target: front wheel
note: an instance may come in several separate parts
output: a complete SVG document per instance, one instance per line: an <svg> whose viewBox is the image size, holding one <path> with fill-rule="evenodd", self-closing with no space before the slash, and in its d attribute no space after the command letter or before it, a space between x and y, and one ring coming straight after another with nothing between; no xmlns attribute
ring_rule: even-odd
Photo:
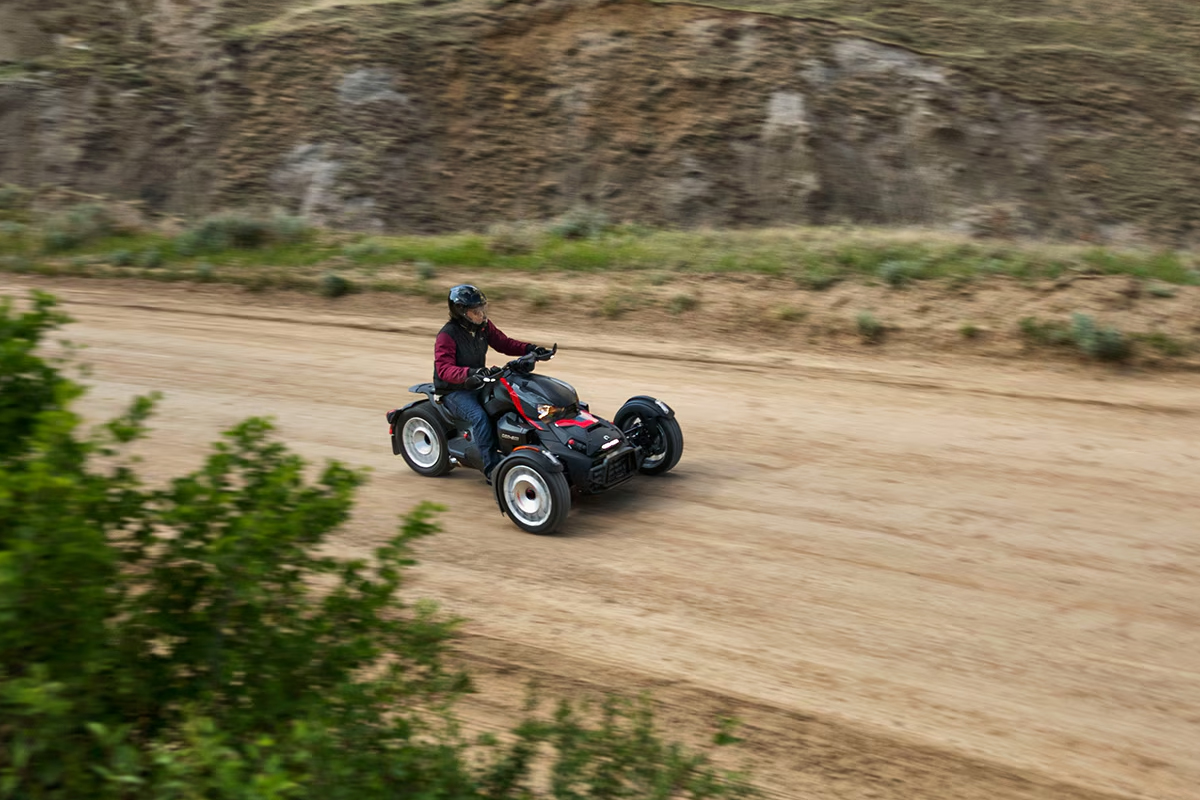
<svg viewBox="0 0 1200 800"><path fill-rule="evenodd" d="M433 410L421 404L406 411L397 422L397 435L400 441L400 452L409 467L419 474L430 477L440 476L450 471L451 465L446 434L441 421Z"/></svg>
<svg viewBox="0 0 1200 800"><path fill-rule="evenodd" d="M677 420L673 417L663 416L647 403L636 400L629 402L619 410L613 420L614 424L624 432L629 440L642 449L642 459L638 470L645 475L663 475L676 466L681 457L684 445L682 431Z"/></svg>
<svg viewBox="0 0 1200 800"><path fill-rule="evenodd" d="M554 472L533 458L526 456L518 455L507 458L498 465L493 476L499 501L502 509L517 526L529 533L547 535L556 532L565 520L570 508L570 488L564 475L560 472Z"/></svg>

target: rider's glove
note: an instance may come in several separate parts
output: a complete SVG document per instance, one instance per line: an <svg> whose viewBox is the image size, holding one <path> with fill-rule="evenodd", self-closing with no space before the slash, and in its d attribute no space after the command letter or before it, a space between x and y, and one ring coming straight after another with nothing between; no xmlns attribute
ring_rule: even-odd
<svg viewBox="0 0 1200 800"><path fill-rule="evenodd" d="M478 389L484 385L484 379L482 375L478 374L472 374L463 382L463 387L468 390L473 390Z"/></svg>
<svg viewBox="0 0 1200 800"><path fill-rule="evenodd" d="M537 345L533 345L531 344L526 352L532 354L539 358L543 358L552 355L554 351L549 348Z"/></svg>

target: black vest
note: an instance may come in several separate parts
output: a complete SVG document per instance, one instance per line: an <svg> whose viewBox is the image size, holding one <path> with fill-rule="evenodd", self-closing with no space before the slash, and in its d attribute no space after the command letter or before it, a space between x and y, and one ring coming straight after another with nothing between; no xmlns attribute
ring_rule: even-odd
<svg viewBox="0 0 1200 800"><path fill-rule="evenodd" d="M453 321L448 321L439 332L449 334L456 344L455 365L471 368L485 367L489 347L485 330L486 323L472 332L460 323ZM461 384L450 384L440 378L435 367L434 382L435 390L441 392L450 391L461 388Z"/></svg>

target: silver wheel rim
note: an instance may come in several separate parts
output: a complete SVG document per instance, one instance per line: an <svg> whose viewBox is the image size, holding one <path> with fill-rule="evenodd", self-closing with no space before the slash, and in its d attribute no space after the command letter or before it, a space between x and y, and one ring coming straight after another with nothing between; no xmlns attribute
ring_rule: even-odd
<svg viewBox="0 0 1200 800"><path fill-rule="evenodd" d="M440 443L436 433L430 424L422 418L414 417L406 421L403 428L403 446L410 459L417 465L423 468L433 468L438 462L441 455Z"/></svg>
<svg viewBox="0 0 1200 800"><path fill-rule="evenodd" d="M504 479L504 494L509 513L521 523L534 527L544 524L551 514L553 501L547 483L537 471L527 466L517 465L508 470Z"/></svg>
<svg viewBox="0 0 1200 800"><path fill-rule="evenodd" d="M663 461L667 454L666 435L657 424L653 427L656 432L656 443L661 442L662 446L662 452L655 454L645 456L642 462L643 466L653 466ZM634 420L634 424L646 426L645 420L637 416Z"/></svg>

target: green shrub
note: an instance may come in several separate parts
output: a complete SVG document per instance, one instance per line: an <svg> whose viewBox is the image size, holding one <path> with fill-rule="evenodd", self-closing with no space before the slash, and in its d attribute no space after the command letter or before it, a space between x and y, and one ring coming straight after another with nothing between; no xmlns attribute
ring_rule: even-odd
<svg viewBox="0 0 1200 800"><path fill-rule="evenodd" d="M499 255L528 255L536 251L541 241L542 232L539 226L525 222L499 223L489 226L486 238L487 246L490 251Z"/></svg>
<svg viewBox="0 0 1200 800"><path fill-rule="evenodd" d="M320 278L319 287L319 291L322 296L330 298L336 298L341 297L349 293L353 287L350 281L339 275L331 273L327 273Z"/></svg>
<svg viewBox="0 0 1200 800"><path fill-rule="evenodd" d="M1126 360L1132 355L1133 347L1131 340L1118 330L1110 327L1098 327L1095 322L1089 315L1077 313L1073 315L1071 331L1073 340L1082 352L1095 360L1121 362Z"/></svg>
<svg viewBox="0 0 1200 800"><path fill-rule="evenodd" d="M213 282L216 278L216 274L214 266L210 263L206 262L201 262L195 266L195 275L197 279L202 282Z"/></svg>
<svg viewBox="0 0 1200 800"><path fill-rule="evenodd" d="M1130 337L1143 342L1157 350L1165 356L1176 357L1187 355L1191 348L1188 344L1162 332L1151 332L1153 333L1136 334Z"/></svg>
<svg viewBox="0 0 1200 800"><path fill-rule="evenodd" d="M31 192L19 186L11 184L0 185L0 211L11 211L24 208L28 203Z"/></svg>
<svg viewBox="0 0 1200 800"><path fill-rule="evenodd" d="M589 239L596 238L611 228L608 216L602 211L587 206L579 206L566 213L554 221L549 228L549 232L554 236L561 239Z"/></svg>
<svg viewBox="0 0 1200 800"><path fill-rule="evenodd" d="M685 312L694 310L699 307L700 302L698 298L690 294L677 294L671 298L668 304L668 309L670 313L677 315Z"/></svg>
<svg viewBox="0 0 1200 800"><path fill-rule="evenodd" d="M973 324L969 323L965 323L959 327L959 332L963 339L973 340L979 338L981 334L981 330Z"/></svg>
<svg viewBox="0 0 1200 800"><path fill-rule="evenodd" d="M923 276L925 267L921 262L902 260L888 260L881 263L876 273L892 288L899 288Z"/></svg>
<svg viewBox="0 0 1200 800"><path fill-rule="evenodd" d="M135 253L127 249L120 249L109 254L107 258L108 262L114 266L118 266L122 267L131 266L135 263L136 259Z"/></svg>
<svg viewBox="0 0 1200 800"><path fill-rule="evenodd" d="M859 313L856 319L856 326L860 337L863 342L869 344L877 344L883 341L886 334L886 326L882 323L869 311L864 311Z"/></svg>
<svg viewBox="0 0 1200 800"><path fill-rule="evenodd" d="M809 312L807 310L788 305L784 305L773 308L770 312L771 319L782 322L793 322L800 321L806 318Z"/></svg>
<svg viewBox="0 0 1200 800"><path fill-rule="evenodd" d="M22 238L29 227L19 222L5 220L0 222L0 236L12 240L16 240Z"/></svg>
<svg viewBox="0 0 1200 800"><path fill-rule="evenodd" d="M232 249L255 249L271 244L287 244L299 242L308 235L309 230L303 220L295 217L279 216L269 219L239 212L225 212L208 217L175 239L175 249L181 255L188 257L203 254L216 253Z"/></svg>
<svg viewBox="0 0 1200 800"><path fill-rule="evenodd" d="M75 249L89 242L112 235L115 231L113 219L105 208L96 204L81 204L50 218L43 229L43 245L45 250L52 253Z"/></svg>
<svg viewBox="0 0 1200 800"><path fill-rule="evenodd" d="M418 261L415 266L416 273L418 278L423 281L431 280L437 276L437 270L435 265L427 261Z"/></svg>
<svg viewBox="0 0 1200 800"><path fill-rule="evenodd" d="M812 269L801 274L794 279L798 287L816 291L823 291L830 288L843 280L842 276L831 270L825 269Z"/></svg>
<svg viewBox="0 0 1200 800"><path fill-rule="evenodd" d="M165 260L162 251L156 248L152 248L144 251L137 257L137 265L145 269L157 269L163 266Z"/></svg>
<svg viewBox="0 0 1200 800"><path fill-rule="evenodd" d="M659 739L649 702L607 701L596 725L565 703L548 719L534 713L506 736L464 741L449 714L453 700L471 688L467 676L444 665L445 646L458 621L445 617L429 602L408 603L400 596L414 541L437 532L434 505L418 505L369 561L326 556L328 538L351 514L354 493L366 474L333 462L316 473L275 439L268 421L250 418L225 433L199 470L150 489L139 482L125 449L143 434L156 398L137 398L125 413L83 439L71 404L83 391L35 353L41 341L65 320L49 296L35 293L31 311L14 315L7 299L0 304L0 554L0 797L57 800L76 798L260 800L372 800L443 797L470 800L526 800L546 794L532 790L534 776L553 775L554 797L744 797L752 794L738 777L713 769L705 756ZM733 740L723 724L715 742Z"/></svg>
<svg viewBox="0 0 1200 800"><path fill-rule="evenodd" d="M1029 344L1040 346L1058 346L1070 344L1073 340L1071 331L1065 324L1053 321L1043 322L1031 316L1020 319L1018 325L1022 338Z"/></svg>

